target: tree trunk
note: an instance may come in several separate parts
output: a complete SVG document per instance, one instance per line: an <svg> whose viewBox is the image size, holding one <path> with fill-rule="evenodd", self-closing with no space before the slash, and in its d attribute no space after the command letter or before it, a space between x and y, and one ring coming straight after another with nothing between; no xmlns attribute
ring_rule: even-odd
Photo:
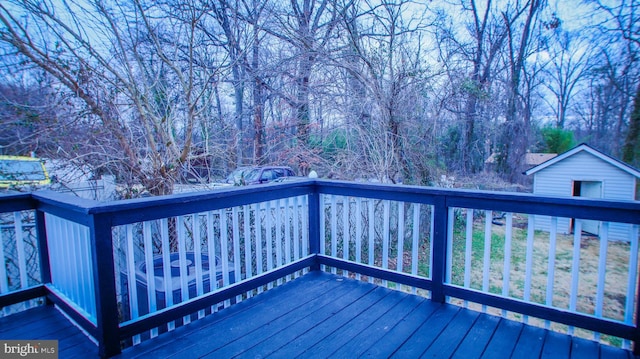
<svg viewBox="0 0 640 359"><path fill-rule="evenodd" d="M472 151L474 141L477 103L477 98L475 94L469 94L467 98L465 109L465 117L463 139L464 142L461 149L463 170L471 173L475 173L475 169Z"/></svg>
<svg viewBox="0 0 640 359"><path fill-rule="evenodd" d="M300 145L308 146L309 142L310 120L311 120L309 99L310 87L310 78L313 59L311 56L304 54L301 60L297 83L296 109L297 131L296 136Z"/></svg>
<svg viewBox="0 0 640 359"><path fill-rule="evenodd" d="M253 94L254 110L253 108L254 116L254 163L259 164L263 164L265 160L264 155L264 121L263 117L264 112L263 105L263 86L262 81L257 77L254 84Z"/></svg>
<svg viewBox="0 0 640 359"><path fill-rule="evenodd" d="M236 134L234 140L236 163L237 167L243 164L244 154L243 148L244 144L243 137L244 137L243 118L243 107L244 89L244 85L239 73L239 69L236 69L237 65L234 65L233 74L234 78L233 82L235 103L235 113L234 113L236 129Z"/></svg>
<svg viewBox="0 0 640 359"><path fill-rule="evenodd" d="M503 132L504 160L501 167L509 181L517 183L525 180L522 174L525 164L525 157L528 145L529 125L529 115L521 112L526 109L519 105L521 98L521 94L520 89L522 73L528 45L531 38L531 28L533 24L535 16L540 6L540 0L532 0L529 5L529 9L518 47L514 50L513 45L512 23L503 12L505 24L508 28L509 45L510 55L510 75L511 79L508 83L507 96L507 106L505 115L506 121L505 132Z"/></svg>
<svg viewBox="0 0 640 359"><path fill-rule="evenodd" d="M634 99L633 110L631 114L627 135L623 146L622 155L623 161L634 166L638 166L640 163L640 83L637 88L636 94Z"/></svg>

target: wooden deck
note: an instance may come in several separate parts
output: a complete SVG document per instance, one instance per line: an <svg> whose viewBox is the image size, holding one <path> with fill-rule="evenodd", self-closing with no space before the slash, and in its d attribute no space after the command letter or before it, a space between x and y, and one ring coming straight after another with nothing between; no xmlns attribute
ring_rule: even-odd
<svg viewBox="0 0 640 359"><path fill-rule="evenodd" d="M381 358L393 357L406 358L422 357L451 358L633 358L631 352L556 333L448 304L438 304L424 298L321 272L312 272L293 281L232 306L215 314L125 350L119 358L206 358L259 357L282 358L366 357ZM95 357L98 348L56 310L51 307L40 307L12 316L0 319L0 339L60 339L60 358Z"/></svg>
<svg viewBox="0 0 640 359"><path fill-rule="evenodd" d="M98 357L98 349L94 342L89 339L80 329L71 322L53 306L40 306L15 314L5 317L0 318L0 340L58 340L59 358L94 358ZM0 358L2 358L2 353L0 350Z"/></svg>

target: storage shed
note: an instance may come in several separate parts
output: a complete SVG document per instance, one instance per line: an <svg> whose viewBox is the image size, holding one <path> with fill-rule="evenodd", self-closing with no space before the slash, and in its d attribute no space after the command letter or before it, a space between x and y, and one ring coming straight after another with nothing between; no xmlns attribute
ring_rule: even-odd
<svg viewBox="0 0 640 359"><path fill-rule="evenodd" d="M533 193L542 196L548 196L565 197L569 196L621 200L636 200L637 180L640 176L640 171L585 144L582 144L568 151L527 170L525 175L533 175ZM631 233L631 226L622 224L611 224L608 229L608 239L613 240L629 240ZM600 236L602 229L602 222L582 220L581 225L581 231ZM557 218L557 232L562 233L572 233L576 223L575 219L569 218ZM549 231L551 227L551 218L547 216L535 216L535 229Z"/></svg>

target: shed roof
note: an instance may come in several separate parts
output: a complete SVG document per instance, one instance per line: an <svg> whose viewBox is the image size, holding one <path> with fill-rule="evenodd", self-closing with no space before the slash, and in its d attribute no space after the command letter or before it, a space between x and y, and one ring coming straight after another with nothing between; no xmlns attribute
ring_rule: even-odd
<svg viewBox="0 0 640 359"><path fill-rule="evenodd" d="M640 179L640 171L629 165L623 162L605 154L595 149L584 143L583 143L561 154L525 171L523 174L530 175L540 171L580 152L586 152L622 170Z"/></svg>

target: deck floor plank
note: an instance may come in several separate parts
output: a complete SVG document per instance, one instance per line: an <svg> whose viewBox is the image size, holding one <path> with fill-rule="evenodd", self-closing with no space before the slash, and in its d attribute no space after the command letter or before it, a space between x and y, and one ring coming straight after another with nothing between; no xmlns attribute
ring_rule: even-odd
<svg viewBox="0 0 640 359"><path fill-rule="evenodd" d="M598 344L594 341L581 338L577 337L573 337L571 347L571 358L576 359L598 359L600 356Z"/></svg>
<svg viewBox="0 0 640 359"><path fill-rule="evenodd" d="M26 339L43 339L48 338L55 334L59 337L62 333L62 338L73 335L75 326L67 320L60 320L60 313L47 306L42 306L36 308L30 309L13 316L2 318L5 319L10 318L12 328L8 330L3 330L0 334L0 338L5 339L13 338L17 340ZM1 326L6 323L0 323ZM22 321L23 317L26 320Z"/></svg>
<svg viewBox="0 0 640 359"><path fill-rule="evenodd" d="M542 352L540 357L541 359L562 358L566 358L570 356L571 348L571 337L558 333L549 331L545 337L545 341Z"/></svg>
<svg viewBox="0 0 640 359"><path fill-rule="evenodd" d="M313 272L189 324L125 350L119 358L196 358L267 357L271 358L316 357L350 358L355 357L385 358L389 357L484 358L534 358L637 359L630 351L611 347L588 340L574 337L448 304L436 303L424 298L327 273ZM58 339L61 358L97 358L97 346L53 306L42 306L0 319L0 339Z"/></svg>
<svg viewBox="0 0 640 359"><path fill-rule="evenodd" d="M609 346L600 346L600 358L605 359L627 359L633 357L632 353L630 351L622 350Z"/></svg>
<svg viewBox="0 0 640 359"><path fill-rule="evenodd" d="M473 326L480 313L472 311L466 311L462 310L455 317L438 336L437 338L427 349L421 356L424 358L447 358L451 357L464 338Z"/></svg>
<svg viewBox="0 0 640 359"><path fill-rule="evenodd" d="M64 338L73 334L76 327L67 320L57 320L56 316L51 316L37 322L31 323L11 332L11 336L15 338L27 338L33 335L31 333L37 333L42 338L52 337L54 334L58 337Z"/></svg>
<svg viewBox="0 0 640 359"><path fill-rule="evenodd" d="M514 353L518 353L524 359L535 359L540 358L541 353L544 345L547 332L545 329L539 327L529 326L524 326L522 332L514 349Z"/></svg>
<svg viewBox="0 0 640 359"><path fill-rule="evenodd" d="M58 344L59 358L94 358L98 356L98 349L93 341L53 306L49 305L45 305L36 307L5 317L0 318L0 339L5 340L57 340Z"/></svg>
<svg viewBox="0 0 640 359"><path fill-rule="evenodd" d="M314 346L306 350L302 356L307 357L312 357L329 356L337 349L349 343L361 333L368 333L371 328L381 317L394 308L406 298L409 294L404 293L401 295L388 295L368 309L364 311L350 321L345 322L343 326L324 338Z"/></svg>
<svg viewBox="0 0 640 359"><path fill-rule="evenodd" d="M408 315L416 310L426 299L417 296L407 295L403 300L382 316L366 329L351 339L348 343L338 348L328 356L336 358L359 357L369 349L378 345L388 333L405 320Z"/></svg>
<svg viewBox="0 0 640 359"><path fill-rule="evenodd" d="M56 314L52 311L48 310L46 306L38 306L40 307L31 308L8 316L0 317L0 337L5 333L10 333L15 331L40 320L46 320L50 317Z"/></svg>
<svg viewBox="0 0 640 359"><path fill-rule="evenodd" d="M306 332L321 324L328 319L335 313L343 310L375 289L375 286L367 286L364 290L356 282L346 281L334 290L320 298L316 298L305 307L299 307L272 321L266 325L259 327L234 341L214 351L208 352L206 357L217 358L223 357L227 358L239 355L250 357L254 355L267 355L294 340L302 333ZM302 292L300 297L308 297L307 292Z"/></svg>
<svg viewBox="0 0 640 359"><path fill-rule="evenodd" d="M510 357L519 338L524 325L520 323L514 322L509 320L501 319L499 324L488 344L481 358L493 359L494 358L506 358Z"/></svg>
<svg viewBox="0 0 640 359"><path fill-rule="evenodd" d="M335 332L340 330L346 323L352 320L361 313L367 310L390 294L390 290L380 287L376 287L375 289L367 292L366 295L362 296L355 301L343 308L332 312L327 318L317 325L306 332L302 332L294 339L285 345L279 348L270 355L270 357L277 358L288 358L302 356L304 352L328 336ZM268 345L265 349L269 350L271 349Z"/></svg>
<svg viewBox="0 0 640 359"><path fill-rule="evenodd" d="M491 315L480 315L474 324L453 354L451 358L462 359L481 358L487 344L497 328L500 321L499 317Z"/></svg>
<svg viewBox="0 0 640 359"><path fill-rule="evenodd" d="M259 295L225 309L206 318L182 327L163 335L163 340L159 346L153 341L147 341L126 351L127 357L138 357L145 358L150 356L166 358L173 356L177 357L190 355L196 357L203 355L266 325L272 320L294 309L290 303L292 298L298 301L300 306L315 298L320 297L335 290L337 283L324 276L312 273L303 280L294 280L283 286L277 287L262 293ZM279 295L283 292L294 293L308 290L308 296L297 296ZM192 336L193 331L198 331L204 337L208 337L206 341L201 340L201 336Z"/></svg>
<svg viewBox="0 0 640 359"><path fill-rule="evenodd" d="M426 320L392 356L395 358L415 358L420 356L436 339L440 333L455 316L460 312L461 308L453 306L442 306Z"/></svg>
<svg viewBox="0 0 640 359"><path fill-rule="evenodd" d="M376 358L388 358L427 320L431 316L445 305L425 300L406 316L382 337L376 345L371 347L362 354L363 357Z"/></svg>

